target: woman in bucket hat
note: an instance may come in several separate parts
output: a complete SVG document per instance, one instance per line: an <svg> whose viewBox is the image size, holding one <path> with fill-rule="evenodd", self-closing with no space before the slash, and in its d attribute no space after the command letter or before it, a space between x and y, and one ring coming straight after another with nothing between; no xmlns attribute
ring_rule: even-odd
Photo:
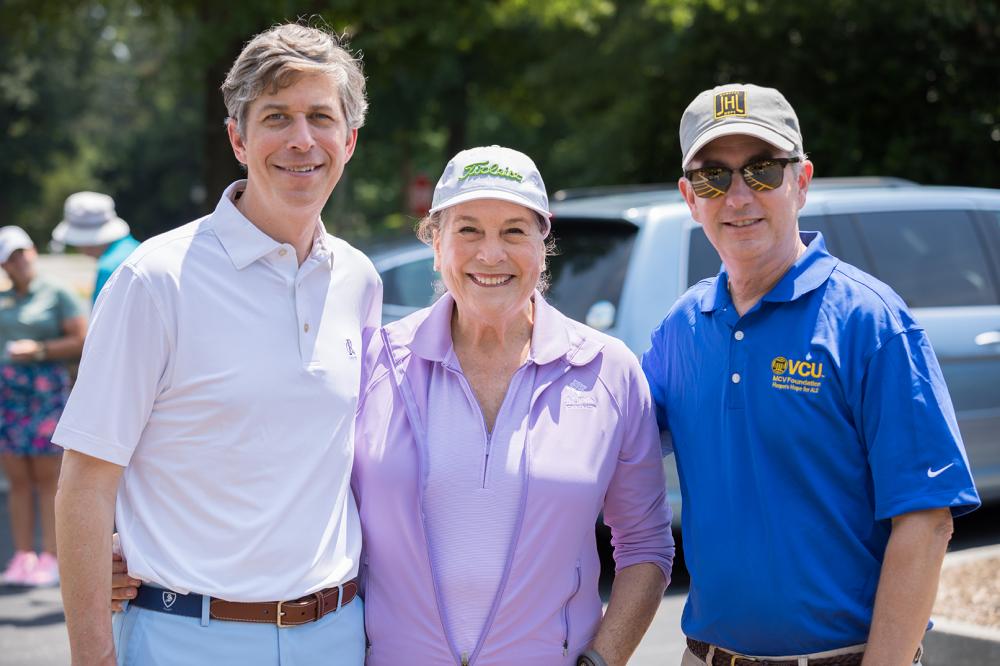
<svg viewBox="0 0 1000 666"><path fill-rule="evenodd" d="M3 574L3 582L15 585L52 585L58 582L53 508L62 450L49 441L69 393L69 376L63 361L78 358L82 348L86 326L81 304L68 290L36 277L37 253L28 235L18 226L0 227L0 265L10 280L11 288L0 292L0 456L10 486L8 501L15 553ZM34 494L38 497L42 532L42 550L36 554L33 543L35 526Z"/></svg>
<svg viewBox="0 0 1000 666"><path fill-rule="evenodd" d="M437 185L430 214L419 225L418 236L432 246L445 291L434 305L385 326L366 352L365 377L356 423L353 483L363 529L363 572L368 664L528 665L625 664L651 621L670 576L674 550L657 432L649 391L635 356L623 343L567 318L546 302L538 287L543 284L551 214L543 181L531 158L512 149L490 146L462 151L449 162ZM594 524L601 511L611 529L617 573L607 612L602 615ZM131 597L128 577L118 573L115 599Z"/></svg>
<svg viewBox="0 0 1000 666"><path fill-rule="evenodd" d="M97 260L97 269L92 301L96 300L102 288L116 268L139 246L139 242L131 235L129 225L117 216L114 200L106 194L83 191L69 195L64 206L64 218L53 231L52 238L56 243L78 247L80 252Z"/></svg>

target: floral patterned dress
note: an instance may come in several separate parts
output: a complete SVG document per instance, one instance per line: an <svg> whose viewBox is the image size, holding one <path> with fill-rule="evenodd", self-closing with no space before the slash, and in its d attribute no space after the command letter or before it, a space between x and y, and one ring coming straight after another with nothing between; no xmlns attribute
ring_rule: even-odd
<svg viewBox="0 0 1000 666"><path fill-rule="evenodd" d="M0 453L24 456L58 454L62 449L51 443L51 437L68 397L70 386L68 370L63 363L52 361L12 362L6 354L7 342L20 339L49 340L61 337L63 320L83 314L82 305L68 290L43 280L35 278L24 296L18 295L12 290L0 291L0 393Z"/></svg>
<svg viewBox="0 0 1000 666"><path fill-rule="evenodd" d="M50 439L67 400L70 386L68 372L65 366L56 362L10 363L6 361L0 368L0 411L2 418L0 425L0 452L18 455L38 455L60 453L61 448L51 443Z"/></svg>

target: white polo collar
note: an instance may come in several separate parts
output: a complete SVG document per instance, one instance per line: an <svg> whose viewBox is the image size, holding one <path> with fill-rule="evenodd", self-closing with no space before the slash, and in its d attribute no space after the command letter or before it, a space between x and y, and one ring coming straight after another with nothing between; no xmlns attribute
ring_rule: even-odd
<svg viewBox="0 0 1000 666"><path fill-rule="evenodd" d="M228 256L237 270L241 270L260 259L274 252L279 251L282 245L262 231L240 212L234 203L237 193L245 190L247 181L240 180L231 184L223 193L212 215L212 226ZM334 260L331 245L322 222L317 220L310 258L323 263L332 269Z"/></svg>

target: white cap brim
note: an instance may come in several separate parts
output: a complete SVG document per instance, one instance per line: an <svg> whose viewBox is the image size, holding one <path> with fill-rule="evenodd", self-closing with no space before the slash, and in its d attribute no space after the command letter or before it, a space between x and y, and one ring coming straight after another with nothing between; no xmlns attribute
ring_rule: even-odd
<svg viewBox="0 0 1000 666"><path fill-rule="evenodd" d="M749 121L731 121L704 132L689 149L682 160L682 168L686 170L690 162L699 151L710 142L721 137L735 135L744 135L756 137L772 145L780 150L788 152L793 151L796 147L794 142L771 129Z"/></svg>
<svg viewBox="0 0 1000 666"><path fill-rule="evenodd" d="M72 225L65 221L60 222L52 232L53 240L67 245L80 246L97 246L112 243L128 235L130 231L128 224L120 218L114 218L96 227L82 227Z"/></svg>
<svg viewBox="0 0 1000 666"><path fill-rule="evenodd" d="M35 247L30 241L24 242L14 242L9 244L0 251L0 263L6 263L12 254L18 250L24 250Z"/></svg>

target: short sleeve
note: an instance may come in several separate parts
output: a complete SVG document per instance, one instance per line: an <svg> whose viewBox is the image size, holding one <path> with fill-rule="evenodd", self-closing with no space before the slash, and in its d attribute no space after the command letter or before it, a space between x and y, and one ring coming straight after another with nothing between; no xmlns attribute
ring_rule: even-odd
<svg viewBox="0 0 1000 666"><path fill-rule="evenodd" d="M876 518L883 519L914 511L949 507L955 516L974 510L980 503L973 481L950 397L936 357L924 332L918 329L897 334L885 342L869 361L865 375L859 416L874 484Z"/></svg>
<svg viewBox="0 0 1000 666"><path fill-rule="evenodd" d="M143 279L127 266L123 266L108 282L95 307L85 342L78 378L52 439L57 445L123 466L127 465L143 431L156 399L165 387L171 347L169 331L161 312Z"/></svg>
<svg viewBox="0 0 1000 666"><path fill-rule="evenodd" d="M651 347L642 355L641 365L650 389L657 424L663 434L661 454L665 456L672 453L672 440L669 435L669 429L667 415L667 397L665 364L663 352L665 342L665 321L651 334Z"/></svg>

